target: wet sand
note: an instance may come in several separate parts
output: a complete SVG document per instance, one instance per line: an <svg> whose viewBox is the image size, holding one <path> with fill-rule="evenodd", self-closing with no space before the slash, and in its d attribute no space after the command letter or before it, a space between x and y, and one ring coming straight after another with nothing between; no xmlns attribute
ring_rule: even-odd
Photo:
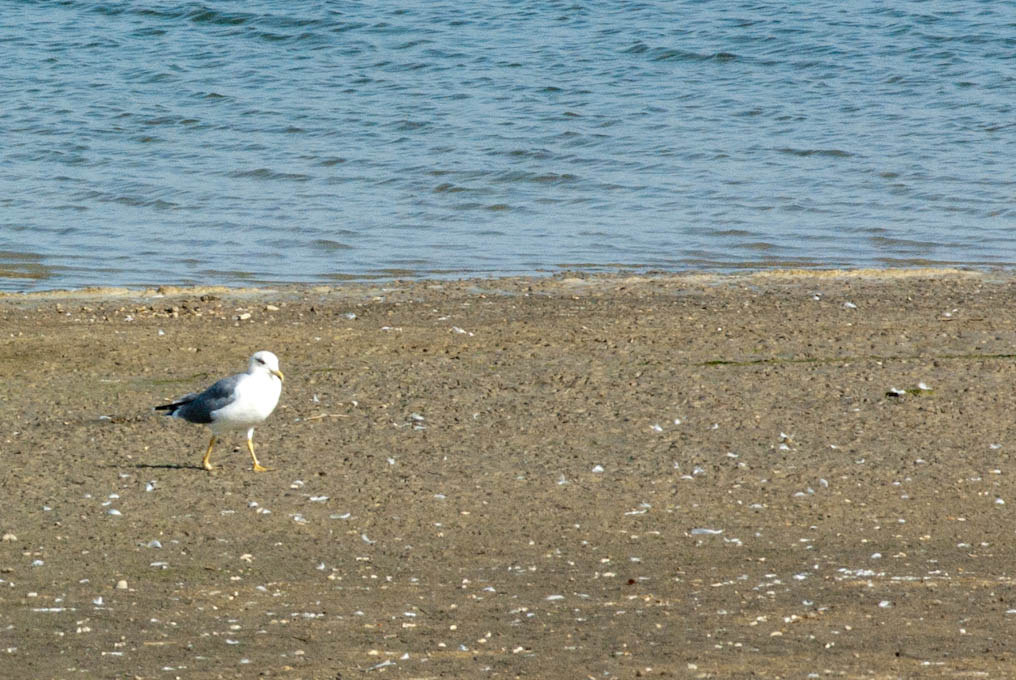
<svg viewBox="0 0 1016 680"><path fill-rule="evenodd" d="M0 667L9 678L329 678L588 678L1010 677L1016 674L1013 433L1016 367L1016 286L1009 275L945 271L794 273L734 276L591 277L379 284L269 290L107 290L0 297L3 371L0 398ZM287 377L279 410L254 434L260 461L276 470L255 474L239 433L216 451L214 473L199 468L208 434L202 428L156 415L150 408L241 369L258 348L277 352Z"/></svg>

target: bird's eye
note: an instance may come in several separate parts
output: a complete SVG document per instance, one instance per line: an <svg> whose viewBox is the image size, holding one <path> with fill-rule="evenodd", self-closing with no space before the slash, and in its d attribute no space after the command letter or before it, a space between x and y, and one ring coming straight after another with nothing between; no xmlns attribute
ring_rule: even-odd
<svg viewBox="0 0 1016 680"><path fill-rule="evenodd" d="M265 362L262 358L258 357L256 357L256 360L258 363L263 365Z"/></svg>

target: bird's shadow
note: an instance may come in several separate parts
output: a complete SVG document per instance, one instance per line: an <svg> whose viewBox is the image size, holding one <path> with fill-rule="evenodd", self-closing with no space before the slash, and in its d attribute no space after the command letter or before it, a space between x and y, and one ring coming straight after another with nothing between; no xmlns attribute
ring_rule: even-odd
<svg viewBox="0 0 1016 680"><path fill-rule="evenodd" d="M154 469L177 470L198 470L204 472L206 471L203 466L195 464L163 463L156 464L150 463L138 463L133 465L134 468L139 469Z"/></svg>

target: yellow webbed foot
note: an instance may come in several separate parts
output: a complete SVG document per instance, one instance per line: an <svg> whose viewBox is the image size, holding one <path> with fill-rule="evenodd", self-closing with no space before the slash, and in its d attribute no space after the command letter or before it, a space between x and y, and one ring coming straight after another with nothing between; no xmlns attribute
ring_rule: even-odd
<svg viewBox="0 0 1016 680"><path fill-rule="evenodd" d="M202 461L202 467L208 471L212 471L214 468L210 461L210 457L213 449L216 442L216 437L212 436L209 444Z"/></svg>
<svg viewBox="0 0 1016 680"><path fill-rule="evenodd" d="M252 438L253 428L248 432L247 447L251 456L253 465L253 472L262 472L269 471L272 469L262 466L259 462L255 454Z"/></svg>

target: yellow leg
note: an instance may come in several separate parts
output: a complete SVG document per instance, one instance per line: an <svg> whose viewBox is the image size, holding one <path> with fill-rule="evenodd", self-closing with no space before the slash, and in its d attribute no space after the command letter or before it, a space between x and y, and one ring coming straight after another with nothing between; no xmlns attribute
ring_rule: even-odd
<svg viewBox="0 0 1016 680"><path fill-rule="evenodd" d="M254 452L254 448L252 438L252 434L249 434L247 440L247 447L249 451L252 458L253 464L253 471L260 472L269 471L270 469L263 466L259 463L256 457Z"/></svg>
<svg viewBox="0 0 1016 680"><path fill-rule="evenodd" d="M214 468L210 462L210 457L214 446L216 442L216 436L213 435L203 458L202 465L204 469L210 471L214 469Z"/></svg>

